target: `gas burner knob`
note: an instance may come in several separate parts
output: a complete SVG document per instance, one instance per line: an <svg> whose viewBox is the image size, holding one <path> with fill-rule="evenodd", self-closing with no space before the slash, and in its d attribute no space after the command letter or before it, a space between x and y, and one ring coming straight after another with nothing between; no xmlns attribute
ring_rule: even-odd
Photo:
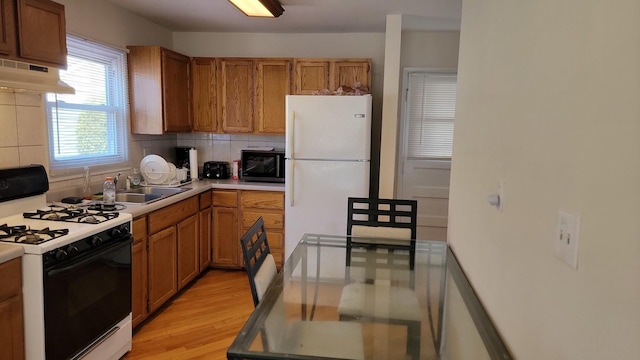
<svg viewBox="0 0 640 360"><path fill-rule="evenodd" d="M69 245L67 249L68 256L71 257L77 255L79 252L79 250L77 246L73 245Z"/></svg>
<svg viewBox="0 0 640 360"><path fill-rule="evenodd" d="M116 239L121 237L123 233L122 229L119 227L114 227L111 231L110 233L111 237Z"/></svg>
<svg viewBox="0 0 640 360"><path fill-rule="evenodd" d="M68 254L65 250L61 249L57 249L59 250L56 250L55 255L54 254L56 260L61 261L59 260L63 260L67 258Z"/></svg>
<svg viewBox="0 0 640 360"><path fill-rule="evenodd" d="M96 235L94 235L91 239L91 245L93 246L97 246L101 245L103 241L101 237Z"/></svg>

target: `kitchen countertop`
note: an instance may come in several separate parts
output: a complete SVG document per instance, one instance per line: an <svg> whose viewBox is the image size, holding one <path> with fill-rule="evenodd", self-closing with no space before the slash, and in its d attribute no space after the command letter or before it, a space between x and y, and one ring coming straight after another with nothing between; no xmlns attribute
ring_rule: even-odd
<svg viewBox="0 0 640 360"><path fill-rule="evenodd" d="M8 244L0 244L0 264L22 256L24 254L24 250L21 246Z"/></svg>
<svg viewBox="0 0 640 360"><path fill-rule="evenodd" d="M129 203L123 204L127 207L120 212L130 213L134 218L151 212L170 205L177 202L199 194L208 190L215 189L249 190L270 191L275 191L284 192L285 188L284 183L249 182L238 180L227 179L223 180L201 179L185 185L184 188L190 188L190 190L170 196L166 198L146 204L141 204Z"/></svg>

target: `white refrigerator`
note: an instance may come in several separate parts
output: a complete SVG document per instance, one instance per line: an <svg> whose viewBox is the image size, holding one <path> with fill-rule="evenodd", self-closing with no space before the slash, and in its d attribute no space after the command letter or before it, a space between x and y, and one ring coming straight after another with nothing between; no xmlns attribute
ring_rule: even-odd
<svg viewBox="0 0 640 360"><path fill-rule="evenodd" d="M372 95L351 96L287 95L286 100L286 108L287 120L286 124L285 215L285 259L289 257L296 245L305 233L346 235L347 197L369 197L371 118Z"/></svg>

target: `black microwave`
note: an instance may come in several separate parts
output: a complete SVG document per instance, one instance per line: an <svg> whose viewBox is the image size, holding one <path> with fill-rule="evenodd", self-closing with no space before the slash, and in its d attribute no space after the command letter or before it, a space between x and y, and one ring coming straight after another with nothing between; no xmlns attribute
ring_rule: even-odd
<svg viewBox="0 0 640 360"><path fill-rule="evenodd" d="M285 179L285 155L283 150L261 150L243 149L241 152L241 169L240 176L243 181L281 182L284 183Z"/></svg>

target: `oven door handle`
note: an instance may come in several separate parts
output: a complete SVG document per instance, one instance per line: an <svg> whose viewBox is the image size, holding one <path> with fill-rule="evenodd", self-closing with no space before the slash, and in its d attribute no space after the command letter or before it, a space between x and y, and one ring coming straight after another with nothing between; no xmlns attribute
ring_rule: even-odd
<svg viewBox="0 0 640 360"><path fill-rule="evenodd" d="M48 277L53 277L71 271L88 263L106 254L113 252L122 248L126 246L131 246L132 242L132 238L129 236L127 240L118 242L114 244L104 248L97 250L91 255L87 257L79 259L78 261L65 264L62 266L55 266L45 271Z"/></svg>

